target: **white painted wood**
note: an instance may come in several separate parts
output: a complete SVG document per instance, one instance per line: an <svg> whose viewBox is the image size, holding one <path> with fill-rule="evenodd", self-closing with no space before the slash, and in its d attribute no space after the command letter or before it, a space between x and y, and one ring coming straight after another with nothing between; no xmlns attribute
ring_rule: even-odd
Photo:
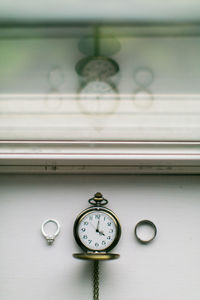
<svg viewBox="0 0 200 300"><path fill-rule="evenodd" d="M0 141L0 173L43 173L66 174L143 174L183 174L187 173L192 174L200 173L200 146L198 142L141 142L85 142L80 142L76 141L66 142L50 142L32 141L28 142L22 141Z"/></svg>
<svg viewBox="0 0 200 300"><path fill-rule="evenodd" d="M109 201L109 207L114 210L120 219L122 226L122 237L119 244L112 252L121 253L121 258L117 261L101 263L100 286L100 300L147 300L186 300L190 299L195 300L200 298L199 280L200 274L199 264L200 260L199 256L200 246L199 240L200 216L200 206L199 197L200 193L199 176L105 176L101 175L85 176L41 176L0 175L1 198L0 203L0 218L1 222L0 231L1 238L0 257L0 298L4 300L18 299L23 300L53 300L58 299L87 300L92 298L91 266L89 262L78 261L72 258L72 253L80 251L76 245L72 233L73 221L78 213L87 206L87 199L100 190ZM158 234L153 243L145 246L138 244L133 234L135 224L142 219L149 219L155 223L158 229ZM40 232L40 225L48 218L56 218L61 224L61 232L52 248L47 245Z"/></svg>

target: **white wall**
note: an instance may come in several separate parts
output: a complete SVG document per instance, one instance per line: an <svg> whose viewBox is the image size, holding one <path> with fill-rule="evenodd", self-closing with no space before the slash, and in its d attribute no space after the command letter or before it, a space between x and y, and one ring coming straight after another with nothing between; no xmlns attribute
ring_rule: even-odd
<svg viewBox="0 0 200 300"><path fill-rule="evenodd" d="M79 212L88 206L87 201L96 191L101 191L109 201L109 207L114 210L120 219L123 231L119 245L112 251L121 254L120 260L101 263L101 274L100 299L105 300L166 300L179 300L190 299L195 300L200 298L200 291L199 284L200 270L199 266L200 260L199 252L200 248L199 236L200 228L200 204L199 197L200 193L199 176L105 176L101 175L91 176L34 176L0 175L0 182L1 199L0 204L1 236L0 259L0 300L7 300L78 300L87 300L92 298L91 263L75 260L71 254L80 250L73 239L72 229L74 220ZM158 237L150 244L145 246L138 243L133 236L134 227L139 220L148 218L154 222L158 229ZM40 233L41 222L49 218L56 218L61 224L61 232L54 245L48 246Z"/></svg>

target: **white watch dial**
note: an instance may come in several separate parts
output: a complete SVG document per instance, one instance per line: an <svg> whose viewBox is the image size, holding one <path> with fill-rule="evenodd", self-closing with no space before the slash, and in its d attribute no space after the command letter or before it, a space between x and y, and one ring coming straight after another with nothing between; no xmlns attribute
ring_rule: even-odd
<svg viewBox="0 0 200 300"><path fill-rule="evenodd" d="M86 247L91 250L95 251L101 251L106 249L112 244L116 237L117 232L116 229L116 224L114 220L108 213L100 211L93 211L95 212L91 212L84 216L80 222L78 229L78 233L80 240L83 244Z"/></svg>

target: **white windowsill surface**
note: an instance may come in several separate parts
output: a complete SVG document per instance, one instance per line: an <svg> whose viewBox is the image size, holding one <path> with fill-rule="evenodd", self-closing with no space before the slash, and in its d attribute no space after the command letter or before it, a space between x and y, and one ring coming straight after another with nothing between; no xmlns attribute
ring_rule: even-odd
<svg viewBox="0 0 200 300"><path fill-rule="evenodd" d="M93 174L97 173L114 174L177 174L186 173L196 174L200 173L200 142L106 142L78 142L74 141L66 142L59 141L55 142L46 142L34 141L30 142L18 141L0 141L0 173L41 173L66 174L70 173L79 174Z"/></svg>

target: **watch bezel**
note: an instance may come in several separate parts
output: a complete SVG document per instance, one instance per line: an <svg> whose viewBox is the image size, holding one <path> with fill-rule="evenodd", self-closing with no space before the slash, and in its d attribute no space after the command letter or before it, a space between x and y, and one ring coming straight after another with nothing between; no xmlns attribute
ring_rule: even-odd
<svg viewBox="0 0 200 300"><path fill-rule="evenodd" d="M108 252L114 248L118 243L121 236L121 226L119 220L113 211L107 208L95 206L94 207L90 207L82 211L77 217L74 223L73 231L74 237L77 243L83 251L90 252L103 253ZM81 221L86 215L92 212L93 211L102 211L108 215L112 218L116 226L116 235L114 240L109 246L105 248L100 250L92 249L84 245L81 240L78 233L78 229Z"/></svg>

